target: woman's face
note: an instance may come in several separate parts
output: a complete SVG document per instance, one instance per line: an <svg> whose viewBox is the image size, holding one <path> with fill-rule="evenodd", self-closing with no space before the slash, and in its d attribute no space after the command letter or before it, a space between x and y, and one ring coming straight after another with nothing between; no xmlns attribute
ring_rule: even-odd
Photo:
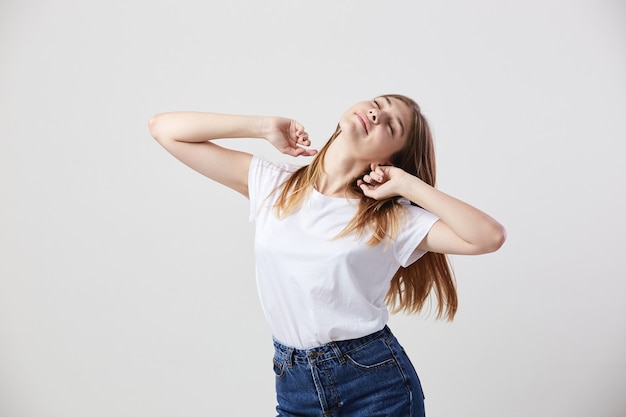
<svg viewBox="0 0 626 417"><path fill-rule="evenodd" d="M412 110L403 102L393 97L378 97L372 100L356 103L341 116L340 123L342 139L349 141L354 151L354 157L364 160L370 163L389 163L392 155L399 151L405 146L408 135L408 131L411 127L413 118Z"/></svg>

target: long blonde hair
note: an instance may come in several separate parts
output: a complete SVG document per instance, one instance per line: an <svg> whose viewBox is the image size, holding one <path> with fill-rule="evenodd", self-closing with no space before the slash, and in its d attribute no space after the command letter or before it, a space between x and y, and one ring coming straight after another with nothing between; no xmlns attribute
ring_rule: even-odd
<svg viewBox="0 0 626 417"><path fill-rule="evenodd" d="M402 312L411 314L423 311L432 291L437 299L437 318L453 319L458 307L458 303L454 275L447 258L444 254L428 252L417 261L405 268L401 266L392 279L385 300L393 313ZM393 238L401 228L405 213L403 208L398 202L399 197L377 200L365 196L356 183L357 177L347 187L346 196L359 198L357 213L347 226L337 237L341 237L354 232L361 237L367 230L372 234L367 243L372 246L381 243L386 237ZM436 172L434 146L430 128L417 103L406 96L393 94L383 96L400 100L412 110L413 120L408 132L408 138L405 147L392 156L392 164L419 178L431 186L435 186ZM334 133L311 163L296 170L279 188L280 192L275 207L278 218L286 217L298 209L324 171L323 161L330 144L340 135L341 129L338 125Z"/></svg>

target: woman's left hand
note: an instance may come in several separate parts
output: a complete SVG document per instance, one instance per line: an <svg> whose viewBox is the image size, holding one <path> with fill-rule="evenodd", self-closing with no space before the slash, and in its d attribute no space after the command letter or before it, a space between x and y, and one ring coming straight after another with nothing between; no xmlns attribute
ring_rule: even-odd
<svg viewBox="0 0 626 417"><path fill-rule="evenodd" d="M363 178L358 180L357 184L366 196L378 200L384 199L400 195L401 186L405 177L410 174L399 168L388 165L371 164L371 172L363 176Z"/></svg>

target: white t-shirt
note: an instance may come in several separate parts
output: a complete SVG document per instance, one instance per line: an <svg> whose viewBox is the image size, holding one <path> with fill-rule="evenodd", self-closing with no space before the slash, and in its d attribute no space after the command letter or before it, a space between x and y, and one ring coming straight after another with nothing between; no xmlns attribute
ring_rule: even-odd
<svg viewBox="0 0 626 417"><path fill-rule="evenodd" d="M407 220L398 234L390 243L386 240L374 246L365 244L370 236L366 233L360 238L353 234L337 239L338 235L355 215L359 200L329 197L312 190L300 209L283 219L277 219L273 206L280 192L271 193L276 187L282 184L297 167L286 164L275 164L255 156L252 160L249 173L250 220L255 223L256 278L261 304L274 338L284 344L303 349L309 348L335 341L361 337L382 329L388 320L388 312L384 300L391 279L400 266L408 266L425 253L416 249L438 218L432 213L403 201L408 213Z"/></svg>

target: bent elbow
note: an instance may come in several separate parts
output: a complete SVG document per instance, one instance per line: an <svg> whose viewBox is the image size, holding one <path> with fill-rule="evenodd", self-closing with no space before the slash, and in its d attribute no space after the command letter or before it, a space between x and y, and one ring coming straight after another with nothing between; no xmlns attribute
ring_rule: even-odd
<svg viewBox="0 0 626 417"><path fill-rule="evenodd" d="M489 253L494 252L501 248L506 240L507 236L506 230L503 226L498 224L490 234L489 241L485 248L485 253Z"/></svg>
<svg viewBox="0 0 626 417"><path fill-rule="evenodd" d="M151 135L155 140L159 141L159 128L160 122L159 124L160 115L154 115L149 119L148 124L148 128Z"/></svg>

